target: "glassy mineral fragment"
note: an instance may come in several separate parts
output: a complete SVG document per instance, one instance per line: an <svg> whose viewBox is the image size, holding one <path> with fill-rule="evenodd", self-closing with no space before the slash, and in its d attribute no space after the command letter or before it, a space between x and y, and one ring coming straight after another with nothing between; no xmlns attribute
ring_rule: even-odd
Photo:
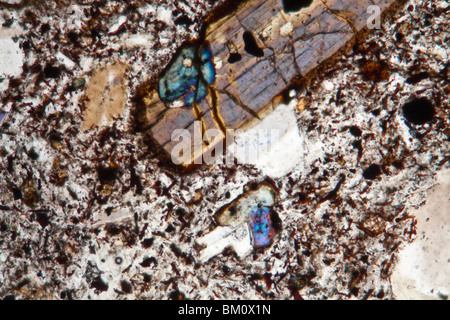
<svg viewBox="0 0 450 320"><path fill-rule="evenodd" d="M206 262L211 258L219 254L226 248L231 246L239 257L243 258L251 252L252 248L250 231L247 224L242 224L237 227L218 227L203 237L198 240L198 243L207 247L201 251L200 258L201 262Z"/></svg>
<svg viewBox="0 0 450 320"><path fill-rule="evenodd" d="M402 248L397 255L398 261L394 268L390 279L395 299L425 300L434 299L446 299L450 294L450 248L448 244L450 240L450 200L448 196L450 192L450 168L437 172L437 184L431 189L424 206L412 209L409 214L415 217L415 224L417 235L416 239Z"/></svg>
<svg viewBox="0 0 450 320"><path fill-rule="evenodd" d="M276 203L277 193L271 185L266 183L262 183L255 188L249 190L229 204L225 206L217 213L215 218L219 226L211 232L196 241L205 246L200 255L200 261L205 262L216 255L221 253L224 249L231 246L239 257L243 258L249 254L253 248L260 248L269 246L279 231L279 227L277 223L278 217L273 211L273 207Z"/></svg>

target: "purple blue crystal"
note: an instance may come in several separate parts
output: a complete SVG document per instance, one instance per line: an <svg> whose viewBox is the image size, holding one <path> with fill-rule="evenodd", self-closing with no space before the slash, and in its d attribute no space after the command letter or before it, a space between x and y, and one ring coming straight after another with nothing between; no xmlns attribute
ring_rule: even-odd
<svg viewBox="0 0 450 320"><path fill-rule="evenodd" d="M273 227L271 217L271 208L263 206L255 206L252 210L250 216L250 226L252 234L254 247L264 247L270 245L272 241L276 234L276 231Z"/></svg>

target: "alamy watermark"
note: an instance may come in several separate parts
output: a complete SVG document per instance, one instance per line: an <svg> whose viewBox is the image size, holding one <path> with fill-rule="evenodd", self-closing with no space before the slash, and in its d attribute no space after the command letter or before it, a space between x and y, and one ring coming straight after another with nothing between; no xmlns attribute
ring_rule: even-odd
<svg viewBox="0 0 450 320"><path fill-rule="evenodd" d="M373 29L381 29L381 8L376 5L372 5L368 7L366 12L371 15L368 17L367 21L367 25L368 29L372 30Z"/></svg>
<svg viewBox="0 0 450 320"><path fill-rule="evenodd" d="M81 28L82 24L82 19L83 13L81 8L77 5L71 5L67 7L66 11L68 15L68 20L67 18L66 26L70 29L77 29Z"/></svg>

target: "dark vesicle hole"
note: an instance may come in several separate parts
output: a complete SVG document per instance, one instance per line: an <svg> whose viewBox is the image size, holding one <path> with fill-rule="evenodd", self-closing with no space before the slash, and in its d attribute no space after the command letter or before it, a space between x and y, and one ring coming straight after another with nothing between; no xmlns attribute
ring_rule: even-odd
<svg viewBox="0 0 450 320"><path fill-rule="evenodd" d="M432 121L435 114L435 110L433 104L426 98L422 97L422 98L415 99L408 102L402 107L403 114L406 120L411 123L417 125L421 125L426 123Z"/></svg>
<svg viewBox="0 0 450 320"><path fill-rule="evenodd" d="M144 274L143 281L148 283L149 282L151 281L151 276L148 274Z"/></svg>
<svg viewBox="0 0 450 320"><path fill-rule="evenodd" d="M183 293L178 290L175 290L169 293L169 299L172 300L185 300L186 298L184 294L185 293Z"/></svg>
<svg viewBox="0 0 450 320"><path fill-rule="evenodd" d="M180 207L181 208L177 208L175 212L175 213L178 217L182 217L186 215L186 213L185 209L184 209Z"/></svg>
<svg viewBox="0 0 450 320"><path fill-rule="evenodd" d="M13 196L14 196L14 200L19 200L23 198L23 195L21 190L17 188L12 188Z"/></svg>
<svg viewBox="0 0 450 320"><path fill-rule="evenodd" d="M153 264L155 266L157 265L157 261L155 257L150 257L145 259L139 264L143 267L149 267Z"/></svg>
<svg viewBox="0 0 450 320"><path fill-rule="evenodd" d="M372 180L377 178L382 173L381 170L380 166L376 164L373 164L363 171L363 177L366 179Z"/></svg>
<svg viewBox="0 0 450 320"><path fill-rule="evenodd" d="M31 148L28 152L27 155L31 158L29 159L36 160L40 157L39 156L35 150L33 149L35 148Z"/></svg>
<svg viewBox="0 0 450 320"><path fill-rule="evenodd" d="M254 182L252 182L249 187L250 190L257 190L259 185L258 183Z"/></svg>
<svg viewBox="0 0 450 320"><path fill-rule="evenodd" d="M284 103L287 104L294 98L290 96L290 90L284 90L281 94L281 96L283 100Z"/></svg>
<svg viewBox="0 0 450 320"><path fill-rule="evenodd" d="M355 126L351 126L353 127L349 127L351 128L349 129L351 134L356 137L361 137L362 133L362 131L359 127Z"/></svg>
<svg viewBox="0 0 450 320"><path fill-rule="evenodd" d="M61 265L66 265L69 261L69 259L67 255L66 254L63 254L59 255L56 259L56 261Z"/></svg>
<svg viewBox="0 0 450 320"><path fill-rule="evenodd" d="M57 67L50 65L46 65L44 69L44 74L46 78L59 78L60 74L60 69Z"/></svg>
<svg viewBox="0 0 450 320"><path fill-rule="evenodd" d="M422 73L415 74L409 77L406 81L409 84L416 84L425 79L429 78L429 76L427 72L420 72Z"/></svg>
<svg viewBox="0 0 450 320"><path fill-rule="evenodd" d="M379 116L381 112L381 109L374 109L376 110L372 110L371 113L375 116Z"/></svg>
<svg viewBox="0 0 450 320"><path fill-rule="evenodd" d="M74 300L73 291L73 289L65 291L67 292L66 294L67 300Z"/></svg>
<svg viewBox="0 0 450 320"><path fill-rule="evenodd" d="M131 284L127 281L126 280L122 280L121 283L121 290L125 293L129 294L132 293L133 289Z"/></svg>
<svg viewBox="0 0 450 320"><path fill-rule="evenodd" d="M367 264L369 263L368 258L369 260L369 256L367 255L363 255L359 260L364 263Z"/></svg>
<svg viewBox="0 0 450 320"><path fill-rule="evenodd" d="M23 252L24 251L26 255L31 255L32 251L31 247L29 243L26 244L25 243L22 247ZM59 256L56 260L58 261L59 257L60 258Z"/></svg>
<svg viewBox="0 0 450 320"><path fill-rule="evenodd" d="M262 49L258 47L256 40L251 32L247 31L245 31L243 35L243 40L245 45L244 50L248 53L256 57L263 57L264 53Z"/></svg>
<svg viewBox="0 0 450 320"><path fill-rule="evenodd" d="M98 290L99 291L104 292L102 291L107 291L109 286L108 285L101 277L96 277L92 282L90 286L90 288L93 288Z"/></svg>
<svg viewBox="0 0 450 320"><path fill-rule="evenodd" d="M31 47L31 43L29 41L26 41L22 42L20 46L21 46L22 49L26 51L30 49Z"/></svg>
<svg viewBox="0 0 450 320"><path fill-rule="evenodd" d="M353 287L350 291L351 295L356 296L354 297L358 296L359 292L359 288L357 287Z"/></svg>
<svg viewBox="0 0 450 320"><path fill-rule="evenodd" d="M31 282L32 281L28 278L26 278L22 280L17 284L17 288L19 289L25 287L25 286L30 284Z"/></svg>
<svg viewBox="0 0 450 320"><path fill-rule="evenodd" d="M400 170L404 168L404 164L403 161L399 160L396 160L392 162L392 164L395 168Z"/></svg>
<svg viewBox="0 0 450 320"><path fill-rule="evenodd" d="M37 213L36 216L36 221L40 224L42 228L44 228L50 224L50 221L48 215L44 213Z"/></svg>
<svg viewBox="0 0 450 320"><path fill-rule="evenodd" d="M110 235L112 236L116 236L116 235L120 234L121 230L117 225L113 224L107 224L105 227L106 232Z"/></svg>
<svg viewBox="0 0 450 320"><path fill-rule="evenodd" d="M359 140L354 141L352 144L352 146L353 148L358 150L358 159L360 159L362 155L363 151L362 143L361 140L357 139Z"/></svg>
<svg viewBox="0 0 450 320"><path fill-rule="evenodd" d="M134 185L136 187L135 192L136 190L136 194L142 194L144 188L141 181L140 177L137 175L135 170L134 167L131 167L130 172L130 184L133 188Z"/></svg>
<svg viewBox="0 0 450 320"><path fill-rule="evenodd" d="M2 27L8 28L11 27L11 26L14 22L15 19L13 18L6 18L2 25Z"/></svg>
<svg viewBox="0 0 450 320"><path fill-rule="evenodd" d="M431 25L432 23L433 16L432 15L427 13L424 18L423 25L427 27Z"/></svg>
<svg viewBox="0 0 450 320"><path fill-rule="evenodd" d="M228 275L231 271L231 270L228 266L224 265L223 267L222 265L222 270L225 275Z"/></svg>
<svg viewBox="0 0 450 320"><path fill-rule="evenodd" d="M116 168L106 167L102 167L98 168L98 176L99 180L103 183L108 182L113 182L116 178L117 173L117 169Z"/></svg>
<svg viewBox="0 0 450 320"><path fill-rule="evenodd" d="M50 134L48 138L49 141L52 146L52 147L57 144L62 142L62 140L61 136L57 133L54 132Z"/></svg>
<svg viewBox="0 0 450 320"><path fill-rule="evenodd" d="M276 212L274 211L272 211L270 215L270 216L272 223L274 229L278 232L280 232L282 228L282 222L280 218Z"/></svg>
<svg viewBox="0 0 450 320"><path fill-rule="evenodd" d="M297 12L301 10L302 8L306 8L310 6L312 4L313 0L282 0L282 2L283 8L285 12Z"/></svg>
<svg viewBox="0 0 450 320"><path fill-rule="evenodd" d="M228 58L228 63L232 64L237 62L241 60L241 55L238 53L231 53L229 59Z"/></svg>
<svg viewBox="0 0 450 320"><path fill-rule="evenodd" d="M293 196L298 198L298 201L303 201L307 200L307 195L301 192L299 192L297 193Z"/></svg>
<svg viewBox="0 0 450 320"><path fill-rule="evenodd" d="M79 36L76 32L72 31L68 32L66 36L72 43L76 43L78 41L79 37Z"/></svg>
<svg viewBox="0 0 450 320"><path fill-rule="evenodd" d="M172 232L176 230L176 228L171 224L169 224L167 228L166 227L165 232L171 233Z"/></svg>
<svg viewBox="0 0 450 320"><path fill-rule="evenodd" d="M154 239L152 238L148 238L144 239L141 243L143 247L147 249L148 248L149 248L153 245Z"/></svg>
<svg viewBox="0 0 450 320"><path fill-rule="evenodd" d="M76 217L72 217L71 220L73 224L77 224L81 221Z"/></svg>
<svg viewBox="0 0 450 320"><path fill-rule="evenodd" d="M361 140L357 140L352 143L353 148L360 150L361 149L362 151L362 144Z"/></svg>
<svg viewBox="0 0 450 320"><path fill-rule="evenodd" d="M395 34L395 38L397 42L401 42L404 38L404 34L400 32L399 32Z"/></svg>
<svg viewBox="0 0 450 320"><path fill-rule="evenodd" d="M185 15L183 15L175 19L175 24L180 25L186 25L188 26L192 24L194 22Z"/></svg>
<svg viewBox="0 0 450 320"><path fill-rule="evenodd" d="M115 208L110 206L106 208L105 211L108 217L109 216L110 216L112 212L114 209Z"/></svg>
<svg viewBox="0 0 450 320"><path fill-rule="evenodd" d="M177 247L173 242L170 246L171 251L175 254L175 256L179 258L179 257L183 256L183 253L179 247Z"/></svg>
<svg viewBox="0 0 450 320"><path fill-rule="evenodd" d="M263 276L262 275L257 273L253 273L248 279L250 281L255 281L262 280L263 278Z"/></svg>
<svg viewBox="0 0 450 320"><path fill-rule="evenodd" d="M47 33L50 29L50 25L48 24L43 24L42 26L41 24L40 30L41 34L43 34Z"/></svg>

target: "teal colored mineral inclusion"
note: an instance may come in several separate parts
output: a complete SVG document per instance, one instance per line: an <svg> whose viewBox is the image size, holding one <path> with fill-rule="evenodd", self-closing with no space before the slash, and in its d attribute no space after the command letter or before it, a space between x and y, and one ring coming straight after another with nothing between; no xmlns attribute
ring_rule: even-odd
<svg viewBox="0 0 450 320"><path fill-rule="evenodd" d="M250 217L250 228L252 233L253 241L253 245L258 248L268 246L272 241L276 234L276 230L272 227L271 212L270 208L264 206L260 207L256 206L251 210Z"/></svg>
<svg viewBox="0 0 450 320"><path fill-rule="evenodd" d="M202 46L199 50L199 57L196 57L197 53L196 45L189 45L182 48L174 58L169 66L160 78L158 84L158 90L160 98L163 102L168 103L172 102L180 98L182 98L187 106L192 106L195 98L198 103L207 96L208 90L207 86L213 83L215 79L215 74L214 65L212 61L212 54L210 48L206 46Z"/></svg>

